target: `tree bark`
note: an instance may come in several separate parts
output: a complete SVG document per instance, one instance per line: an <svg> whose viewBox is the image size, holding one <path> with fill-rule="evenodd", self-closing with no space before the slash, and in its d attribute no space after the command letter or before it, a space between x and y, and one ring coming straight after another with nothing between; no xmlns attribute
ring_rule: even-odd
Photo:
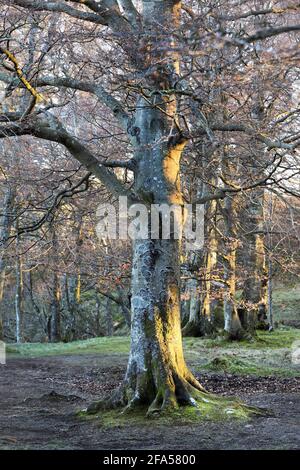
<svg viewBox="0 0 300 470"><path fill-rule="evenodd" d="M241 312L243 326L250 334L255 335L256 328L266 325L268 296L268 278L266 262L266 257L264 241L264 237L260 232L262 227L264 200L264 189L260 189L251 195L250 203L246 205L241 220L244 230L248 233L245 237L245 246L243 252L243 263L246 278L243 285Z"/></svg>
<svg viewBox="0 0 300 470"><path fill-rule="evenodd" d="M23 328L24 324L24 302L23 295L24 291L23 286L23 282L22 261L20 251L20 242L18 232L19 225L18 216L16 218L16 264L15 273L16 277L15 294L15 306L16 328L16 342L19 343L23 342L24 338L24 333Z"/></svg>
<svg viewBox="0 0 300 470"><path fill-rule="evenodd" d="M244 283L242 297L243 304L241 311L243 318L244 327L250 334L255 335L256 328L266 328L268 295L268 278L263 230L264 211L265 199L265 192L264 188L259 188L247 194L247 200L242 215L242 220L243 227L246 232L245 241L245 249L243 255L247 278ZM261 176L265 154L263 144L255 141L252 145L252 150L253 154L249 157L250 170L253 180L258 180ZM263 91L263 86L258 76L255 85L256 91L252 108L252 115L259 128L265 126L263 122L265 113Z"/></svg>
<svg viewBox="0 0 300 470"><path fill-rule="evenodd" d="M201 306L200 291L200 279L196 278L199 271L202 260L201 254L197 251L195 252L193 251L189 256L189 260L187 274L190 278L186 281L185 290L189 298L186 306L187 308L188 318L182 329L183 336L191 336L193 337L202 336L200 320L200 310Z"/></svg>
<svg viewBox="0 0 300 470"><path fill-rule="evenodd" d="M57 342L61 341L61 291L60 282L58 274L56 270L56 266L53 266L52 282L51 297L51 309L50 332L50 342ZM56 230L55 226L51 225L50 229L52 237L52 251L53 261L58 260L58 244L57 235L55 231ZM52 225L54 223L52 220Z"/></svg>
<svg viewBox="0 0 300 470"><path fill-rule="evenodd" d="M135 240L133 244L131 345L128 365L124 383L107 405L126 405L126 409L133 409L137 406L148 406L148 413L157 412L183 404L194 404L196 395L203 392L203 388L195 378L186 365L183 354L180 314L180 262L181 242L171 233L171 239L153 238L150 228L147 239ZM146 58L146 64L151 73L148 81L154 91L146 100L143 96L138 100L133 128L136 139L135 157L136 165L135 192L145 204L183 205L180 183L180 158L186 142L179 131L176 97L162 92L172 88L174 77L180 71L176 55L172 51L174 47L173 39L168 30L170 26L175 30L180 9L180 2L168 0L144 1L144 21L146 44L149 53ZM88 412L94 412L104 405L95 403L89 407ZM161 56L160 40L164 42L166 52ZM182 217L174 216L178 225L182 224Z"/></svg>
<svg viewBox="0 0 300 470"><path fill-rule="evenodd" d="M211 296L212 288L212 279L216 270L217 260L218 240L217 240L215 223L216 224L215 216L217 207L216 201L212 201L208 204L206 221L207 243L208 241L207 251L205 259L205 273L204 288L201 312L201 322L203 326L202 328L205 334L212 334L215 329L212 307L212 300Z"/></svg>
<svg viewBox="0 0 300 470"><path fill-rule="evenodd" d="M2 213L0 217L0 243L1 247L0 256L0 340L2 340L4 336L3 323L3 315L2 304L4 293L6 270L5 250L7 246L7 240L9 236L12 227L13 219L13 214L12 216L14 202L15 198L15 192L13 188L9 185L5 192L3 203Z"/></svg>
<svg viewBox="0 0 300 470"><path fill-rule="evenodd" d="M236 200L226 196L225 201L225 206L223 210L225 231L224 244L224 254L223 258L224 268L224 279L225 283L224 292L224 329L227 334L229 339L234 340L238 340L243 338L245 334L244 330L242 327L237 308L235 296L236 294L236 252L238 243L235 224L236 214Z"/></svg>
<svg viewBox="0 0 300 470"><path fill-rule="evenodd" d="M113 322L111 306L111 299L109 298L106 299L105 312L106 331L106 335L108 336L112 336L113 334Z"/></svg>
<svg viewBox="0 0 300 470"><path fill-rule="evenodd" d="M53 276L52 298L51 305L51 319L50 338L51 342L57 342L61 341L61 307L60 303L61 299L61 292L59 278L57 272L54 271Z"/></svg>

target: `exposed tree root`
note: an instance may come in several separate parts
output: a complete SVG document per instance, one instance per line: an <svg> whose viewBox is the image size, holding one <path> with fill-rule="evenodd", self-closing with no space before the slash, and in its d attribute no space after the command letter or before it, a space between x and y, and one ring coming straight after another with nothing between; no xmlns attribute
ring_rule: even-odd
<svg viewBox="0 0 300 470"><path fill-rule="evenodd" d="M260 409L247 406L237 400L221 397L208 393L200 384L190 371L187 369L185 376L179 376L175 372L155 389L155 394L146 390L141 385L143 381L139 380L139 385L133 391L127 380L110 396L91 404L85 411L88 414L97 414L100 410L105 411L118 408L122 410L122 414L133 414L144 409L146 417L163 416L172 415L173 412L183 413L187 410L195 409L199 418L209 415L226 418L230 415L238 417L246 417L252 415L259 415L266 414L265 410Z"/></svg>
<svg viewBox="0 0 300 470"><path fill-rule="evenodd" d="M203 336L201 330L200 322L198 321L188 320L188 321L184 326L182 330L182 335L185 337L198 337Z"/></svg>

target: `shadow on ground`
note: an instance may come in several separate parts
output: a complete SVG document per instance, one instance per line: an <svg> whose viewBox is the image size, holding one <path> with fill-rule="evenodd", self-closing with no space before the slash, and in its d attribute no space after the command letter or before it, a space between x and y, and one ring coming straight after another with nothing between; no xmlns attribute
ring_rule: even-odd
<svg viewBox="0 0 300 470"><path fill-rule="evenodd" d="M274 415L270 417L259 417L247 422L232 421L224 423L205 422L198 425L178 426L160 426L154 425L107 428L101 425L101 418L93 421L82 421L74 415L75 410L83 408L91 401L116 387L122 379L126 363L126 356L114 355L86 355L46 357L34 359L30 358L9 358L6 366L1 366L0 385L0 448L6 449L154 449L300 449L300 377L262 377L211 372L200 374L197 364L194 364L194 372L209 391L228 396L233 394L240 397L248 404L272 409Z"/></svg>

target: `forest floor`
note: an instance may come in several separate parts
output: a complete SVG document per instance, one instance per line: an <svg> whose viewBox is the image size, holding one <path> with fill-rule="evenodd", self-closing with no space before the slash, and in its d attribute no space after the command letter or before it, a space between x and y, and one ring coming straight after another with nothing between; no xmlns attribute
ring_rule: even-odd
<svg viewBox="0 0 300 470"><path fill-rule="evenodd" d="M185 339L185 350L188 363L201 382L209 391L228 396L239 396L245 403L266 408L272 411L272 416L257 417L247 421L230 420L223 422L204 421L187 425L175 423L171 426L147 420L136 424L121 422L103 423L101 416L91 419L84 419L76 416L75 411L84 408L92 401L115 388L121 381L125 370L129 344L128 338L121 337L101 338L64 344L39 344L9 345L7 365L0 365L0 449L145 449L149 450L160 449L300 449L300 368L295 359L295 350L300 344L300 329L284 327L272 333L260 332L258 340L252 343L225 343L222 339L210 340L190 338Z"/></svg>

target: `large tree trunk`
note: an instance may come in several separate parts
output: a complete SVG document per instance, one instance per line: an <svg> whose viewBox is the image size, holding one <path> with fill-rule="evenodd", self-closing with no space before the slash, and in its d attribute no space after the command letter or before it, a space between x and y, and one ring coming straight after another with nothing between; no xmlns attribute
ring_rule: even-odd
<svg viewBox="0 0 300 470"><path fill-rule="evenodd" d="M131 351L125 380L131 395L130 406L137 403L150 404L149 412L163 408L169 405L175 406L179 403L191 403L190 389L195 386L199 391L203 389L187 368L183 355L180 315L180 242L176 240L149 240L147 241L136 241L134 249L133 267L132 306L133 313L131 335Z"/></svg>
<svg viewBox="0 0 300 470"><path fill-rule="evenodd" d="M186 366L183 354L180 312L180 241L171 232L171 239L153 239L150 228L148 232L149 239L135 240L133 249L132 292L131 348L125 380L117 394L110 400L109 404L127 405L127 410L142 405L149 406L149 413L175 407L181 404L193 404L196 394L204 390ZM136 162L135 194L146 204L183 205L180 183L180 157L186 142L180 135L176 112L176 97L162 92L171 89L174 77L179 72L177 59L171 51L162 57L160 51L173 48L173 41L168 31L170 27L175 29L180 9L180 3L169 0L144 2L145 36L149 52L146 65L151 72L149 82L155 91L146 99L141 97L138 102L133 129L136 140L135 158ZM182 219L176 211L174 218L178 224L182 224ZM88 409L91 413L99 408L95 403ZM165 47L159 47L162 40ZM166 31L161 25L165 25Z"/></svg>

